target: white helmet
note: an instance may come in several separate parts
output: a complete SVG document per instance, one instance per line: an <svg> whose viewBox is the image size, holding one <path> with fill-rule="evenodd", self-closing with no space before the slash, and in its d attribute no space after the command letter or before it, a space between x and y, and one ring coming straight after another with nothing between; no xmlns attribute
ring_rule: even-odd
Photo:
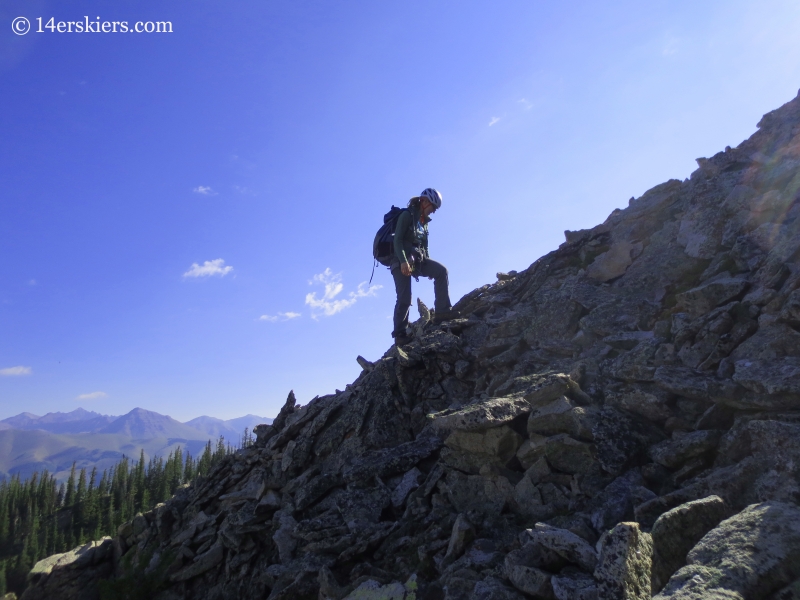
<svg viewBox="0 0 800 600"><path fill-rule="evenodd" d="M420 199L426 199L437 209L441 208L442 200L442 196L440 192L433 188L425 188L420 195Z"/></svg>

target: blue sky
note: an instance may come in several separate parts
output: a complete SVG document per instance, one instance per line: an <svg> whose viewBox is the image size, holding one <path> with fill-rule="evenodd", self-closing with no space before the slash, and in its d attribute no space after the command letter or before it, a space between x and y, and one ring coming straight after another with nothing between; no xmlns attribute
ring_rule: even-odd
<svg viewBox="0 0 800 600"><path fill-rule="evenodd" d="M432 185L445 199L431 226L431 254L449 267L453 300L494 278L495 272L522 269L563 242L563 230L591 227L654 185L692 173L695 158L712 154L751 135L761 115L795 97L800 83L800 5L791 1L546 2L542 1L458 2L277 1L198 2L0 0L0 416L83 408L118 415L138 406L185 420L204 414L227 419L249 413L273 417L292 388L302 403L354 380L360 369L354 357L378 358L389 346L394 291L390 274L381 268L369 288L372 237L387 210ZM171 21L173 33L39 33L36 19L77 22L86 16L103 21ZM22 15L33 24L30 33L15 36L11 22ZM432 284L414 284L413 294L432 304Z"/></svg>

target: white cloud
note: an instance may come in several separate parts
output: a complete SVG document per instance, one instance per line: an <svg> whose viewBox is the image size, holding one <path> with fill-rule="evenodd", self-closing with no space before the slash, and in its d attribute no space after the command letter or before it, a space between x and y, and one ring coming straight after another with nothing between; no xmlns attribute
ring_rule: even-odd
<svg viewBox="0 0 800 600"><path fill-rule="evenodd" d="M302 315L299 313L288 311L290 312L280 312L273 316L269 315L263 315L259 317L259 320L271 322L287 321L298 318Z"/></svg>
<svg viewBox="0 0 800 600"><path fill-rule="evenodd" d="M91 400L107 398L108 394L104 392L100 391L88 393L86 394L82 394L76 397L76 400Z"/></svg>
<svg viewBox="0 0 800 600"><path fill-rule="evenodd" d="M532 108L533 104L528 100L526 98L522 98L517 101L521 106L522 106L524 110L528 110Z"/></svg>
<svg viewBox="0 0 800 600"><path fill-rule="evenodd" d="M197 263L193 263L188 271L182 275L186 278L191 277L195 278L197 277L216 276L214 275L224 276L233 270L233 266L224 266L224 261L222 258L204 262L202 266Z"/></svg>
<svg viewBox="0 0 800 600"><path fill-rule="evenodd" d="M374 296L376 291L383 286L377 285L369 287L365 281L358 285L356 292L350 292L347 298L337 298L342 292L344 288L341 273L333 274L330 268L326 268L324 272L313 276L309 284L318 283L324 285L324 292L321 298L317 298L317 292L306 294L305 303L312 308L312 318L317 319L320 315L331 316L340 312L356 303L359 298Z"/></svg>
<svg viewBox="0 0 800 600"><path fill-rule="evenodd" d="M255 195L255 193L249 188L245 186L233 185L234 189L239 193L243 195Z"/></svg>
<svg viewBox="0 0 800 600"><path fill-rule="evenodd" d="M492 117L489 123L489 125L490 127L499 122L500 118L498 117Z"/></svg>
<svg viewBox="0 0 800 600"><path fill-rule="evenodd" d="M193 192L204 195L218 195L210 186L205 186L201 185L193 188Z"/></svg>
<svg viewBox="0 0 800 600"><path fill-rule="evenodd" d="M30 279L27 283L28 285L33 286L37 285L37 281L34 279Z"/></svg>
<svg viewBox="0 0 800 600"><path fill-rule="evenodd" d="M24 366L14 366L16 367L11 367L0 369L0 376L24 376L32 374L32 368Z"/></svg>

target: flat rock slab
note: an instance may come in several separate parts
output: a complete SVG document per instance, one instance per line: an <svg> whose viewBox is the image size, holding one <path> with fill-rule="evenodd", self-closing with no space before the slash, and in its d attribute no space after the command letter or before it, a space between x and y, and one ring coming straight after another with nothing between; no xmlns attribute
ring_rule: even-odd
<svg viewBox="0 0 800 600"><path fill-rule="evenodd" d="M176 582L185 581L206 572L221 563L224 557L224 550L222 544L217 543L203 554L196 557L194 563L184 568L171 576L169 581Z"/></svg>
<svg viewBox="0 0 800 600"><path fill-rule="evenodd" d="M780 359L762 360L744 360L736 361L733 379L744 387L754 392L772 394L780 394L787 393L800 395L800 358L792 357L784 357Z"/></svg>
<svg viewBox="0 0 800 600"><path fill-rule="evenodd" d="M569 376L563 373L552 373L546 373L521 376L513 379L499 388L498 392L507 395L521 396L532 405L536 406L550 402L566 394L571 390L578 388L577 384L571 380Z"/></svg>
<svg viewBox="0 0 800 600"><path fill-rule="evenodd" d="M429 414L427 417L436 429L455 429L467 431L478 431L501 426L509 422L521 414L529 413L531 409L530 403L523 398L517 396L496 398L469 405L457 410Z"/></svg>
<svg viewBox="0 0 800 600"><path fill-rule="evenodd" d="M662 422L674 414L669 403L671 398L668 392L654 386L648 388L629 386L618 392L606 392L606 403L612 406L643 417L648 420L656 422Z"/></svg>
<svg viewBox="0 0 800 600"><path fill-rule="evenodd" d="M653 598L660 600L753 599L767 597L800 577L800 507L793 504L771 501L749 506L738 514L724 521L700 540L687 556L687 565L674 574L663 591Z"/></svg>
<svg viewBox="0 0 800 600"><path fill-rule="evenodd" d="M571 563L575 564L588 571L592 571L597 563L597 552L584 539L568 530L559 528L538 522L532 530L526 530L531 539L542 546L555 552Z"/></svg>
<svg viewBox="0 0 800 600"><path fill-rule="evenodd" d="M370 453L358 458L353 464L346 468L343 473L345 481L350 482L365 480L376 475L380 477L406 472L417 464L421 460L428 457L442 446L442 440L436 435L421 435L415 440L404 443L392 448L387 448Z"/></svg>
<svg viewBox="0 0 800 600"><path fill-rule="evenodd" d="M666 440L650 448L649 454L653 461L668 468L677 468L691 458L696 457L716 448L724 432L717 430L701 430L689 433L675 440Z"/></svg>
<svg viewBox="0 0 800 600"><path fill-rule="evenodd" d="M710 311L714 308L733 299L743 292L749 285L746 280L734 278L721 278L703 284L693 289L678 295L676 299L679 308L694 315L701 315Z"/></svg>

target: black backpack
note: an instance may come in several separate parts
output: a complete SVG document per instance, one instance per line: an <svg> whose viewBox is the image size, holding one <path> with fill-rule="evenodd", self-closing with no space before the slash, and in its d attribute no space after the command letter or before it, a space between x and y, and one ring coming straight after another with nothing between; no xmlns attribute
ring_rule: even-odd
<svg viewBox="0 0 800 600"><path fill-rule="evenodd" d="M394 237L397 220L402 212L409 210L392 206L389 212L384 215L384 223L378 230L375 236L373 244L373 258L379 263L385 266L389 266L394 253Z"/></svg>

